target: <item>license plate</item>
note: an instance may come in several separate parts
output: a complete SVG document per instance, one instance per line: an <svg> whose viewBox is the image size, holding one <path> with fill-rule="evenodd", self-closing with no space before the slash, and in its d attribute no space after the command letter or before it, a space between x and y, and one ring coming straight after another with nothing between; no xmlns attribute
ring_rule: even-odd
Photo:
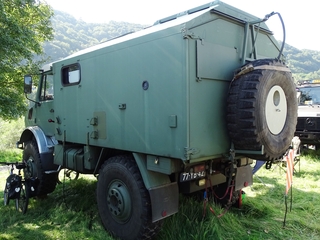
<svg viewBox="0 0 320 240"><path fill-rule="evenodd" d="M194 180L200 178L205 177L206 173L205 175L205 171L200 171L202 172L191 173L187 173L185 172L180 174L180 182L184 182Z"/></svg>

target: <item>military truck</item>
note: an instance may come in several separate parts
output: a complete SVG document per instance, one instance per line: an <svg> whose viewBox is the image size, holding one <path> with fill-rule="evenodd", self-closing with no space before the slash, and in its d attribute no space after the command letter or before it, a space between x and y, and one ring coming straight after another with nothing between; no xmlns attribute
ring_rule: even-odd
<svg viewBox="0 0 320 240"><path fill-rule="evenodd" d="M301 80L297 82L298 109L298 118L295 135L299 137L301 141L301 144L308 145L313 145L317 150L320 146L320 79L315 79L311 80Z"/></svg>
<svg viewBox="0 0 320 240"><path fill-rule="evenodd" d="M215 1L159 20L151 27L100 44L81 51L46 66L42 69L37 92L34 99L27 95L34 104L26 114L26 128L22 133L17 146L23 150L23 160L28 166L25 175L39 178L38 195L49 194L55 190L59 168L65 168L84 174L93 174L97 176L97 204L103 225L110 233L122 239L142 239L152 237L159 231L163 219L179 211L179 194L189 195L211 189L225 206L238 205L241 199L241 189L252 185L252 158L271 162L282 157L289 147L294 134L297 118L297 106L295 86L290 71L283 61L282 51L284 44L280 47L265 22L270 16L280 14L272 13L261 19L219 1ZM33 75L26 75L25 80L25 94L31 93Z"/></svg>

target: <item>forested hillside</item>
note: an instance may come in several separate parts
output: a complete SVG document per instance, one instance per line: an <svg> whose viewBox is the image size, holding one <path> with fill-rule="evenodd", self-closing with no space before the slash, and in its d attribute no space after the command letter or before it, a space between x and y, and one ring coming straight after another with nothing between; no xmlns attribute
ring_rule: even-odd
<svg viewBox="0 0 320 240"><path fill-rule="evenodd" d="M55 10L55 14L52 20L53 27L55 30L55 36L53 40L44 44L44 48L46 53L49 57L48 61L54 61L65 57L75 52L85 48L91 46L127 33L139 30L147 26L122 22L111 21L105 24L87 23L81 20L78 20L66 13ZM290 67L296 80L320 78L320 51L307 50L305 49L301 50L287 44L284 49L284 54L286 57L288 66Z"/></svg>
<svg viewBox="0 0 320 240"><path fill-rule="evenodd" d="M306 49L300 50L287 44L286 43L284 50L284 56L285 54L287 60L287 64L290 68L291 69L296 80L300 80L320 78L320 51L308 50Z"/></svg>
<svg viewBox="0 0 320 240"><path fill-rule="evenodd" d="M70 15L66 13L55 10L55 14L52 20L52 24L55 31L55 35L54 40L49 42L45 43L44 48L47 55L50 58L49 61L54 61L65 57L71 54L80 50L97 44L102 42L119 36L124 34L142 29L145 26L137 24L132 24L124 22L120 22L110 21L109 23L105 24L87 23L83 21L76 19Z"/></svg>

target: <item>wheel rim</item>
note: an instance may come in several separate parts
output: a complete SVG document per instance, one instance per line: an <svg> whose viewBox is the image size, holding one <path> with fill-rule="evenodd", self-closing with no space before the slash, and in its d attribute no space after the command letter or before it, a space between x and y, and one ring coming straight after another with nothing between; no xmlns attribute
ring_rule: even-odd
<svg viewBox="0 0 320 240"><path fill-rule="evenodd" d="M21 190L19 198L15 199L17 200L16 204L17 206L17 210L22 212L23 214L26 213L27 209L28 201L26 194L26 191L24 187L22 187Z"/></svg>
<svg viewBox="0 0 320 240"><path fill-rule="evenodd" d="M280 86L276 85L271 88L269 92L266 100L265 115L268 128L272 134L276 135L280 133L283 129L284 128L287 116L287 102L285 94L283 90Z"/></svg>
<svg viewBox="0 0 320 240"><path fill-rule="evenodd" d="M9 195L8 197L9 193L7 187L8 186L5 186L4 195L4 204L5 206L9 204Z"/></svg>
<svg viewBox="0 0 320 240"><path fill-rule="evenodd" d="M31 158L29 158L26 162L26 167L24 171L25 175L26 178L37 177L37 172L35 163L33 159Z"/></svg>
<svg viewBox="0 0 320 240"><path fill-rule="evenodd" d="M128 221L131 214L132 207L131 206L131 200L130 195L126 186L122 181L118 180L114 180L109 186L107 194L107 202L108 208L110 211L114 219L119 223L125 223Z"/></svg>

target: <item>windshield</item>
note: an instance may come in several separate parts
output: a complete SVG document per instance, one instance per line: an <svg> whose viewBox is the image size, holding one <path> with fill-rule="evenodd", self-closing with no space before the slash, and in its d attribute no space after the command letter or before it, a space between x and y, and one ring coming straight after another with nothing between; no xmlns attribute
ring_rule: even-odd
<svg viewBox="0 0 320 240"><path fill-rule="evenodd" d="M53 75L45 74L44 75L42 80L40 96L40 101L42 101L53 100L54 96L53 95Z"/></svg>
<svg viewBox="0 0 320 240"><path fill-rule="evenodd" d="M299 101L299 105L319 104L320 104L320 86L316 86L318 87L308 87L300 88L298 89L298 93L300 93Z"/></svg>

